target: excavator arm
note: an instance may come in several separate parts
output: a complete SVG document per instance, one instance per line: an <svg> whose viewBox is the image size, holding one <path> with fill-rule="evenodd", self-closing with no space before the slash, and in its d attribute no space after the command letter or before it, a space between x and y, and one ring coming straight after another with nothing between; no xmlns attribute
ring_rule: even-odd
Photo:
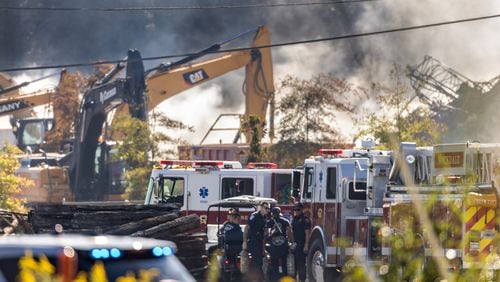
<svg viewBox="0 0 500 282"><path fill-rule="evenodd" d="M144 69L140 52L131 49L128 53L126 67L123 63L116 65L104 78L85 93L80 104L80 108L75 133L72 153L64 158L63 163L69 163L70 169L70 182L77 200L101 200L105 194L109 194L111 188L109 183L110 171L106 165L109 160L109 149L105 140L101 138L106 129L106 121L110 112L124 104L128 105L130 116L146 121L147 115L144 99ZM126 71L125 78L115 78L125 67Z"/></svg>
<svg viewBox="0 0 500 282"><path fill-rule="evenodd" d="M257 47L270 45L269 34L265 27L260 27L254 30L255 33L251 49L229 52L204 60L196 60L202 57L212 53L223 45L237 38L213 46L198 53L168 65L161 65L151 70L144 72L142 60L138 51L129 51L126 64L118 64L104 79L85 94L81 103L78 123L75 134L75 140L72 155L64 160L71 163L70 168L71 185L77 200L98 200L110 192L109 171L105 166L108 155L106 144L99 140L111 112L115 110L121 112L128 111L131 116L147 121L147 112L153 109L161 103L174 95L229 72L244 67L246 71L245 85L246 93L246 116L254 115L265 121L267 106L274 93L271 53L269 48L259 48ZM126 77L118 79L114 76L126 67L127 72Z"/></svg>
<svg viewBox="0 0 500 282"><path fill-rule="evenodd" d="M28 94L20 95L10 95L3 97L0 96L0 116L4 116L13 115L27 110L32 108L36 106L45 105L51 103L51 98L55 92L53 89L48 91L42 91Z"/></svg>
<svg viewBox="0 0 500 282"><path fill-rule="evenodd" d="M211 59L191 63L173 64L157 70L153 72L146 78L147 92L147 99L148 109L151 110L167 99L181 92L237 69L245 67L245 111L244 116L257 116L261 122L265 122L266 118L267 106L273 99L275 90L273 80L273 74L271 52L270 48L257 48L260 46L266 46L270 45L270 40L269 33L266 27L260 26L255 31L251 49L238 51L229 52Z"/></svg>

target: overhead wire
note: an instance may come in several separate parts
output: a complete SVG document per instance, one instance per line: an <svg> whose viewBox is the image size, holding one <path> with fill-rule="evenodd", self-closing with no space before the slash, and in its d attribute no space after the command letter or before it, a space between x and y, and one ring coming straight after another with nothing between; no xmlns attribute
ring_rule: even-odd
<svg viewBox="0 0 500 282"><path fill-rule="evenodd" d="M199 6L162 6L140 7L119 7L121 8L113 7L108 8L90 7L32 7L0 6L0 10L15 11L67 11L71 12L78 11L107 12L153 11L186 10L197 10L220 9L234 9L257 8L289 7L300 6L336 5L343 4L350 4L366 2L376 2L382 0L339 0L335 1L302 2L288 3L275 3L252 4L230 5Z"/></svg>
<svg viewBox="0 0 500 282"><path fill-rule="evenodd" d="M376 31L371 32L359 33L330 37L278 43L248 47L235 48L222 50L219 50L207 52L207 54L213 54L243 51L265 48L272 48L313 43L349 39L384 34L415 30L447 25L492 19L500 17L500 14L491 15L471 18L449 21L420 25ZM126 60L109 60L90 63L82 63L66 64L31 67L24 67L0 69L0 72L9 72L26 71L46 69L84 67L107 64L116 64L126 62ZM163 59L167 59L191 56L195 55L197 53L187 53L183 54L177 54L142 58L143 61L149 61Z"/></svg>

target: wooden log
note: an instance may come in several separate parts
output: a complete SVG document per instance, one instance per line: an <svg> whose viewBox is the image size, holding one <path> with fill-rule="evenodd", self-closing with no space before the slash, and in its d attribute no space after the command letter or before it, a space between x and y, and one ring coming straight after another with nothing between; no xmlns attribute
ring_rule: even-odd
<svg viewBox="0 0 500 282"><path fill-rule="evenodd" d="M135 221L120 225L105 233L107 234L114 235L129 235L141 230L145 230L161 224L167 222L171 221L178 218L179 212L172 212L170 213L144 219L139 221Z"/></svg>
<svg viewBox="0 0 500 282"><path fill-rule="evenodd" d="M56 224L61 224L66 231L94 229L94 234L101 234L113 230L118 226L127 224L131 222L139 221L161 215L173 213L178 214L179 209L177 204L156 205L133 205L127 204L122 206L115 204L111 205L101 204L96 205L84 204L73 204L69 205L63 204L39 204L34 206L28 217L31 224L36 232L40 230L52 230Z"/></svg>
<svg viewBox="0 0 500 282"><path fill-rule="evenodd" d="M50 213L48 214L56 213L58 214L66 212L87 211L133 211L141 210L162 211L166 211L177 210L180 208L179 204L168 204L148 205L132 203L120 202L116 202L112 203L108 202L87 202L83 203L75 202L77 203L53 204L34 204L31 209L34 210L39 214L43 214Z"/></svg>
<svg viewBox="0 0 500 282"><path fill-rule="evenodd" d="M196 214L180 217L172 221L164 223L154 227L141 231L133 233L132 236L150 237L151 238L162 239L169 235L177 234L192 230L196 228L199 228L200 224L199 216Z"/></svg>

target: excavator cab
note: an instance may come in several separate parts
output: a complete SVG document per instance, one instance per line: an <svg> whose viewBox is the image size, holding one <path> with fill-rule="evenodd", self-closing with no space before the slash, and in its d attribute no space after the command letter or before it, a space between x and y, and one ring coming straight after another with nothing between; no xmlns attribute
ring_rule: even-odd
<svg viewBox="0 0 500 282"><path fill-rule="evenodd" d="M24 119L18 120L13 128L15 128L14 134L15 134L17 141L17 146L23 151L27 151L28 146L32 152L39 152L43 145L45 138L47 132L51 130L54 126L54 119L50 118L26 118Z"/></svg>

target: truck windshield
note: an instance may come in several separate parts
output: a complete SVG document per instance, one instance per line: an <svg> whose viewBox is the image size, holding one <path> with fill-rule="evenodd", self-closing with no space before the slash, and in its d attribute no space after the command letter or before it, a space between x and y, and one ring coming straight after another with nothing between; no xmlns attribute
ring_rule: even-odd
<svg viewBox="0 0 500 282"><path fill-rule="evenodd" d="M178 203L183 204L185 183L184 178L180 177L165 177L160 179L159 184L159 203Z"/></svg>
<svg viewBox="0 0 500 282"><path fill-rule="evenodd" d="M347 178L349 180L348 189L348 200L366 200L366 191L367 183L366 185L367 175L367 164L361 164L361 170L353 163L345 163L341 165L341 173L343 178Z"/></svg>
<svg viewBox="0 0 500 282"><path fill-rule="evenodd" d="M345 163L340 165L342 178L354 179L354 176L356 176L356 181L359 180L366 181L367 177L367 165L365 164L361 164L362 171L357 166L356 168L354 163Z"/></svg>

